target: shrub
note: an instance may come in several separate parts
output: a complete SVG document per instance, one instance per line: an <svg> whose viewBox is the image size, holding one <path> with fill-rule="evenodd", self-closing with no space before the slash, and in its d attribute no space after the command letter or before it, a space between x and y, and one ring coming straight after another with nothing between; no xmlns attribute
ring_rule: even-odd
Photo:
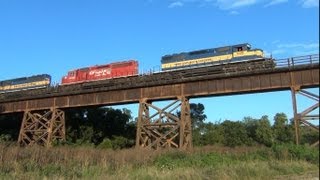
<svg viewBox="0 0 320 180"><path fill-rule="evenodd" d="M112 148L115 149L121 149L126 147L128 143L129 142L127 138L120 136L113 136L114 139L112 141Z"/></svg>
<svg viewBox="0 0 320 180"><path fill-rule="evenodd" d="M277 144L273 146L272 145L272 150L276 158L282 160L286 160L290 158L290 159L305 160L319 165L319 153L318 148L302 145L288 144Z"/></svg>
<svg viewBox="0 0 320 180"><path fill-rule="evenodd" d="M0 137L0 141L1 143L5 142L12 141L12 136L9 134L1 134Z"/></svg>
<svg viewBox="0 0 320 180"><path fill-rule="evenodd" d="M224 141L223 143L225 146L232 147L250 144L250 138L248 137L246 129L243 123L239 122L235 122L227 120L221 124L223 128L224 132Z"/></svg>
<svg viewBox="0 0 320 180"><path fill-rule="evenodd" d="M179 160L183 159L186 157L180 152L169 152L171 153L166 153L159 156L155 158L154 163L158 168L163 169L167 169L171 170L175 167L178 167L179 165Z"/></svg>
<svg viewBox="0 0 320 180"><path fill-rule="evenodd" d="M112 146L112 141L110 139L106 138L97 146L97 148L106 149L112 149L113 145Z"/></svg>

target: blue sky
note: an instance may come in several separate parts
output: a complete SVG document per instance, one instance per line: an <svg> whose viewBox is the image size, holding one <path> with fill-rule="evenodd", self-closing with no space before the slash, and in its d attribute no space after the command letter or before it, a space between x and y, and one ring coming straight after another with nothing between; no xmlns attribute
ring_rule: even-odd
<svg viewBox="0 0 320 180"><path fill-rule="evenodd" d="M247 42L254 47L263 49L266 54L279 58L319 53L319 0L134 0L27 0L0 0L0 80L45 73L50 74L55 82L60 82L61 77L66 74L68 70L92 65L108 63L120 60L137 59L140 65L140 72L159 68L161 55ZM229 119L236 120L248 116L259 118L263 115L269 115L271 119L276 112L285 112L291 118L292 112L290 91L274 93L199 99L190 102L204 102L209 121ZM317 88L314 92L318 92Z"/></svg>

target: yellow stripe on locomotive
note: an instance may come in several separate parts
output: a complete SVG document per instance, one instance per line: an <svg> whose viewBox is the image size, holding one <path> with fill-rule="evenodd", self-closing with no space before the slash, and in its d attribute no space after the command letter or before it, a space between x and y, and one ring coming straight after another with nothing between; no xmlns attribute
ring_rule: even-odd
<svg viewBox="0 0 320 180"><path fill-rule="evenodd" d="M244 57L249 56L247 57L254 56L258 56L263 57L264 55L263 51L259 49L255 50L251 50L247 51L249 50L243 51L233 52L233 58L240 57Z"/></svg>
<svg viewBox="0 0 320 180"><path fill-rule="evenodd" d="M170 63L162 64L162 69L171 68L179 67L188 66L199 64L207 63L211 63L219 61L231 59L232 57L232 55L230 54L227 55L215 56L203 58L188 60L176 62Z"/></svg>
<svg viewBox="0 0 320 180"><path fill-rule="evenodd" d="M10 91L24 89L34 88L46 86L50 84L50 80L47 79L43 80L37 81L25 83L12 85L8 85L2 86L0 87L0 91Z"/></svg>
<svg viewBox="0 0 320 180"><path fill-rule="evenodd" d="M162 64L161 66L163 70L170 69L177 69L181 68L195 65L208 64L213 64L222 61L231 62L235 62L247 60L260 59L264 58L264 52L260 49L255 49L251 50L251 46L247 43L242 44L231 46L222 47L218 48L208 49L196 51L171 55L167 55L162 57Z"/></svg>

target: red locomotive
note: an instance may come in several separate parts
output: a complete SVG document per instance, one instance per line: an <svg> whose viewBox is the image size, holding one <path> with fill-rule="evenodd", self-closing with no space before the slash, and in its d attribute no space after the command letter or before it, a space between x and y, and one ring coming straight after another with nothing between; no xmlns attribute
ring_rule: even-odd
<svg viewBox="0 0 320 180"><path fill-rule="evenodd" d="M62 85L69 84L84 82L92 81L122 77L137 75L138 73L138 61L134 60L128 60L130 61L125 61L107 64L103 65L99 65L73 70L68 72L67 76L64 76L61 83Z"/></svg>

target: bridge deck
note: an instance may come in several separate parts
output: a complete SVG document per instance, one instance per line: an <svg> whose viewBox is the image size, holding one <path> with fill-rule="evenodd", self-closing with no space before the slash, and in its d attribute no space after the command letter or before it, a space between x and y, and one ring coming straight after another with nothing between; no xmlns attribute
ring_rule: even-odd
<svg viewBox="0 0 320 180"><path fill-rule="evenodd" d="M250 66L226 66L206 67L193 70L183 70L176 72L155 73L150 75L126 78L122 78L115 80L107 80L100 82L91 82L78 85L55 88L44 90L34 90L19 96L8 97L4 99L0 99L0 114L25 111L28 110L40 110L54 108L65 108L87 106L95 106L138 102L142 99L159 100L174 99L180 96L190 97L213 96L232 94L254 93L259 92L273 91L290 89L295 86L299 86L303 88L312 87L319 87L319 56L317 56L317 61L310 59L312 63L298 64L291 59L285 60L285 66L280 66L274 69L263 69L247 68ZM310 60L304 57L303 60ZM260 65L256 64L253 67Z"/></svg>

